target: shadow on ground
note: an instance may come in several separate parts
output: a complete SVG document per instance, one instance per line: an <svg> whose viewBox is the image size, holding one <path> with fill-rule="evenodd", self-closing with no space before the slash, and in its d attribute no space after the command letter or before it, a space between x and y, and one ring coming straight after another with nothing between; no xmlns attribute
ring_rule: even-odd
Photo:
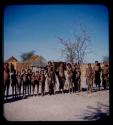
<svg viewBox="0 0 113 125"><path fill-rule="evenodd" d="M109 106L107 105L101 104L103 103L98 103L96 108L95 108L91 106L87 106L87 110L84 112L82 116L79 116L82 121L98 121L109 120L110 116L109 115ZM105 111L102 110L103 108L104 110ZM76 118L76 115L75 116Z"/></svg>
<svg viewBox="0 0 113 125"><path fill-rule="evenodd" d="M27 99L28 97L29 96L22 97L24 96L20 96L18 97L14 97L13 99L13 97L6 99L4 99L4 103L9 103L17 101L24 99Z"/></svg>
<svg viewBox="0 0 113 125"><path fill-rule="evenodd" d="M8 100L4 99L4 103L8 103L18 101L23 99L27 99L29 97L33 96L33 94L31 95L26 95L24 98L23 95L18 96L13 98L11 94L9 96L8 94L8 99L6 99ZM63 92L59 91L55 92L55 95L58 94L70 93L68 92L70 91L66 90ZM81 92L86 92L87 90L87 88L83 88L82 87ZM98 92L99 90L98 90L94 88L93 87L93 92ZM34 94L34 96L41 96L41 92L40 94L36 95L38 94ZM50 95L47 91L44 96L49 95ZM103 89L102 89L99 91L103 91ZM78 91L73 92L76 93ZM4 98L6 98L5 96ZM71 91L72 93L72 90ZM90 106L90 108L91 108L91 107Z"/></svg>

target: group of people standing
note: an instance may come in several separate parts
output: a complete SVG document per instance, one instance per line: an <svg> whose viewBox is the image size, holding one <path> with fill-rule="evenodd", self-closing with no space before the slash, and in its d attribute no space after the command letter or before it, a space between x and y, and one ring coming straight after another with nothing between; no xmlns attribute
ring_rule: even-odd
<svg viewBox="0 0 113 125"><path fill-rule="evenodd" d="M94 82L96 86L96 89L97 87L99 91L100 90L101 84L101 82L104 89L104 91L107 87L108 85L109 87L109 65L106 61L104 62L103 63L103 67L101 67L100 63L97 61L95 61L95 64L93 68L92 67L90 63L89 63L87 68L86 69L86 83L88 86L88 92L92 92L93 84Z"/></svg>
<svg viewBox="0 0 113 125"><path fill-rule="evenodd" d="M34 72L31 70L30 69L26 70L24 69L20 72L16 72L16 70L15 69L10 72L8 63L5 63L4 66L4 93L6 96L6 100L7 99L9 94L9 90L10 84L12 87L12 94L13 98L22 94L24 98L27 95L34 95L35 93L35 89L37 89L37 95L39 95L39 87L41 87L41 95L44 96L46 92L50 94L56 94L58 90L59 91L62 93L66 93L66 89L69 93L73 93L77 91L81 91L81 71L80 64L74 64L66 63L68 64L60 63L57 67L50 61L49 60L47 67L38 71ZM85 74L87 86L88 86L88 92L92 92L93 84L94 82L96 85L96 87L98 87L100 91L101 75L102 77L102 84L105 90L109 81L109 67L108 63L104 62L104 66L102 67L101 67L99 62L97 61L95 61L95 65L92 69L91 64L88 64L88 66L86 69L86 74Z"/></svg>

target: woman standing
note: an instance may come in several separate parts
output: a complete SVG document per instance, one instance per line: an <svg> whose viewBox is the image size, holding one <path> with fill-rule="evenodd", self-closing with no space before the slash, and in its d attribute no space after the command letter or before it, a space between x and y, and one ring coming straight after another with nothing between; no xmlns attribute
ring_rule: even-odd
<svg viewBox="0 0 113 125"><path fill-rule="evenodd" d="M71 93L71 89L73 88L73 81L72 77L73 77L72 67L70 63L69 62L66 66L65 76L66 80L66 83L68 87L69 93Z"/></svg>
<svg viewBox="0 0 113 125"><path fill-rule="evenodd" d="M37 91L37 96L39 93L39 87L40 75L39 71L36 71L36 79Z"/></svg>
<svg viewBox="0 0 113 125"><path fill-rule="evenodd" d="M96 85L96 89L98 86L99 91L100 89L100 85L101 81L100 77L101 69L100 63L97 61L95 61L95 65L93 69L94 69L95 76L95 80L94 81Z"/></svg>
<svg viewBox="0 0 113 125"><path fill-rule="evenodd" d="M88 93L92 93L93 82L94 74L93 70L90 63L88 64L88 68L86 68L86 76L85 74L86 78L86 83L88 86L88 90L87 88Z"/></svg>
<svg viewBox="0 0 113 125"><path fill-rule="evenodd" d="M34 95L35 89L36 81L37 83L35 73L34 71L32 74L32 83L33 93L33 97Z"/></svg>

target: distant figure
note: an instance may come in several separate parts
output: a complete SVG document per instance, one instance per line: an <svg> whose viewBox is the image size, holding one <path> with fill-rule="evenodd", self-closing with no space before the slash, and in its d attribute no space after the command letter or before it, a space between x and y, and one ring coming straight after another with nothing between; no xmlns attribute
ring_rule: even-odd
<svg viewBox="0 0 113 125"><path fill-rule="evenodd" d="M102 83L104 90L106 89L108 84L110 83L108 83L109 81L109 67L107 63L108 62L103 62L104 66L102 68Z"/></svg>
<svg viewBox="0 0 113 125"><path fill-rule="evenodd" d="M88 86L88 90L87 88L88 93L92 93L93 82L94 74L93 67L92 69L90 62L88 65L88 68L86 68L86 76L85 74L86 78L86 83Z"/></svg>
<svg viewBox="0 0 113 125"><path fill-rule="evenodd" d="M60 86L59 84L59 90L63 92L64 92L64 86L65 80L64 67L63 63L61 63L58 70L58 77Z"/></svg>
<svg viewBox="0 0 113 125"><path fill-rule="evenodd" d="M5 95L5 91L6 93L6 100L7 100L9 92L10 80L10 76L9 67L8 63L5 63L4 66L4 97Z"/></svg>
<svg viewBox="0 0 113 125"><path fill-rule="evenodd" d="M100 77L101 69L100 63L97 61L95 61L95 65L93 69L95 74L95 78L94 81L96 85L96 89L98 86L99 91L100 89L100 85L101 81Z"/></svg>
<svg viewBox="0 0 113 125"><path fill-rule="evenodd" d="M13 98L17 96L17 77L16 70L13 70L12 72L13 74L11 76L11 82L12 90L12 94ZM14 93L15 93L15 94L14 95Z"/></svg>

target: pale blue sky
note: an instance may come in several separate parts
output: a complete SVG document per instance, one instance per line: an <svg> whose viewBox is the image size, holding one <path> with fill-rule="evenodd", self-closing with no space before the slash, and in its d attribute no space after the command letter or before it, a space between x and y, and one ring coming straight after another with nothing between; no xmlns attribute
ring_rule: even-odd
<svg viewBox="0 0 113 125"><path fill-rule="evenodd" d="M57 36L59 36L65 39L67 39L72 38L72 34L75 30L75 32L79 32L79 24L82 24L83 26L89 34L91 39L91 45L90 45L93 52L93 53L88 54L85 58L86 62L93 62L97 60L101 61L103 56L109 55L109 18L108 11L106 7L102 5L89 5L91 4L85 5L78 5L74 4L76 5L19 5L7 6L4 11L4 58L5 60L9 58L11 56L15 56L19 61L20 59L20 55L24 52L35 50L35 54L42 55L45 59L50 60L58 61L62 60L63 61L64 59L61 54L61 50L62 46L57 38Z"/></svg>

